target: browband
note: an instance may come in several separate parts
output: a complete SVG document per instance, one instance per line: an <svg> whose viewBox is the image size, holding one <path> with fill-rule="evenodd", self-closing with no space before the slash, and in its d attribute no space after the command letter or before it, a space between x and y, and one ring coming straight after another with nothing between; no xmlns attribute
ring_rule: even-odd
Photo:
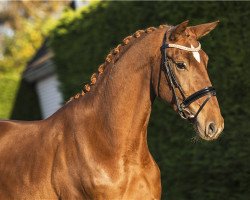
<svg viewBox="0 0 250 200"><path fill-rule="evenodd" d="M174 44L168 43L170 44L165 44L161 47L164 48L177 48L182 50L194 52L198 52L201 48L201 44L199 43L198 47L194 48L184 46L176 44Z"/></svg>

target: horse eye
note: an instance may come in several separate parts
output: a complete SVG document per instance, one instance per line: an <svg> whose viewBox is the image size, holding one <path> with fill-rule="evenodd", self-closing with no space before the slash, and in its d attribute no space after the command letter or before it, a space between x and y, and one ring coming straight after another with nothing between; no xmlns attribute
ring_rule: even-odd
<svg viewBox="0 0 250 200"><path fill-rule="evenodd" d="M182 62L177 62L179 63L176 63L177 68L182 70L186 69L186 63Z"/></svg>

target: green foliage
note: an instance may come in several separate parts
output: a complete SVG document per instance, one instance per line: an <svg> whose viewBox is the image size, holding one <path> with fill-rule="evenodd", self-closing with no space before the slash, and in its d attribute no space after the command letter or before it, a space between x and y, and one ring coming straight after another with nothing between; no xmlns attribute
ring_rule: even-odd
<svg viewBox="0 0 250 200"><path fill-rule="evenodd" d="M12 112L10 118L16 120L37 120L41 119L41 114L40 107L38 103L38 98L35 89L34 85L31 84L22 79L19 86L18 91L16 95L15 102L13 103L13 107Z"/></svg>
<svg viewBox="0 0 250 200"><path fill-rule="evenodd" d="M12 108L13 100L15 99L15 95L18 87L19 79L19 73L17 73L14 71L1 72L1 69L0 71L0 91L1 89L0 96L0 119L5 118L10 115Z"/></svg>
<svg viewBox="0 0 250 200"><path fill-rule="evenodd" d="M11 114L17 91L19 85L22 72L27 62L33 55L37 49L41 45L42 39L42 34L38 31L38 27L34 27L31 23L27 22L23 22L23 31L17 31L14 36L8 37L5 38L4 43L5 46L3 54L4 56L0 61L0 90L5 92L0 94L0 118L9 118Z"/></svg>
<svg viewBox="0 0 250 200"><path fill-rule="evenodd" d="M40 107L38 104L38 99L33 85L27 83L23 80L20 80L20 74L21 74L19 70L10 70L1 74L0 75L0 90L1 88L0 97L0 119L7 119L5 118L24 120L36 120L41 119L41 113L39 109Z"/></svg>
<svg viewBox="0 0 250 200"><path fill-rule="evenodd" d="M177 24L189 18L192 24L199 24L219 19L221 23L218 28L202 40L202 47L210 57L209 68L210 75L218 94L218 98L225 121L225 128L224 133L219 140L212 142L192 142L191 138L194 132L191 126L183 121L167 106L161 102L156 102L154 106L152 116L150 121L148 139L151 152L161 168L163 187L163 199L189 199L210 200L223 199L228 200L249 199L250 193L250 155L250 139L249 135L250 125L248 121L250 117L250 84L249 80L250 74L248 58L249 52L250 25L248 21L250 17L250 2L102 2L91 5L80 13L67 12L51 35L51 45L55 53L55 60L65 100L81 89L83 81L88 82L90 74L97 69L98 65L102 63L108 52L124 38L137 30L166 23Z"/></svg>
<svg viewBox="0 0 250 200"><path fill-rule="evenodd" d="M6 119L10 118L12 110L16 109L19 111L24 110L23 116L27 119L27 113L30 109L17 108L14 104L16 100L17 89L21 88L24 96L29 96L29 90L23 89L21 79L22 73L27 63L32 57L40 46L44 37L55 24L55 18L53 15L64 6L67 2L34 2L22 1L18 3L14 2L5 3L6 9L0 11L0 21L4 22L3 28L10 28L13 32L13 34L7 34L3 31L0 39L0 115L0 119L2 118ZM38 119L31 111L29 119ZM18 116L22 117L22 113L18 112Z"/></svg>
<svg viewBox="0 0 250 200"><path fill-rule="evenodd" d="M21 74L27 62L35 52L41 43L42 39L41 32L40 34L34 26L30 23L25 21L22 23L23 27L23 31L17 31L14 36L6 36L4 39L3 44L5 47L3 52L0 52L3 54L3 58L0 59L0 90L4 92L0 92L0 118L9 118L11 114L17 91L20 80Z"/></svg>

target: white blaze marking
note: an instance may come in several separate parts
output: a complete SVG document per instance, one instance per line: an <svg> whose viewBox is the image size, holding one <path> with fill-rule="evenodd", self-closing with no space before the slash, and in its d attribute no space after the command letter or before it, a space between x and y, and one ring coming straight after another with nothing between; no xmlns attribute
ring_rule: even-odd
<svg viewBox="0 0 250 200"><path fill-rule="evenodd" d="M200 63L200 56L199 52L192 52L195 59ZM194 48L192 44L191 47L192 48Z"/></svg>

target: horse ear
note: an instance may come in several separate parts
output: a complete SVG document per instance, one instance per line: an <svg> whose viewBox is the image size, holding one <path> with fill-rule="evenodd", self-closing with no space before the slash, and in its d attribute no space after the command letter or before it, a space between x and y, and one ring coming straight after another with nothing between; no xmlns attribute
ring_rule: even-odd
<svg viewBox="0 0 250 200"><path fill-rule="evenodd" d="M191 26L187 28L192 31L196 36L197 40L206 35L211 31L218 25L219 21L218 19L217 21L209 23L197 25L195 26Z"/></svg>
<svg viewBox="0 0 250 200"><path fill-rule="evenodd" d="M187 20L183 22L176 26L175 26L170 35L170 40L172 40L172 41L177 39L179 36L184 35L184 33L188 25L189 21L190 20Z"/></svg>

